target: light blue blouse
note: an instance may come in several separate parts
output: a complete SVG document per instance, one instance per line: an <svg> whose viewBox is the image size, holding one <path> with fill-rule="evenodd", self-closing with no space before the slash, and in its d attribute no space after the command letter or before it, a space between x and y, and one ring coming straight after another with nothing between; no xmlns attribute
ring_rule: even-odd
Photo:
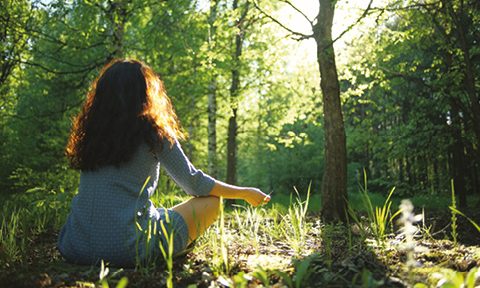
<svg viewBox="0 0 480 288"><path fill-rule="evenodd" d="M160 165L164 168L169 176L187 193L194 196L204 196L209 194L215 183L214 179L194 167L184 153L177 141L172 145L164 139L162 149L153 153L147 144L141 144L130 161L117 167L113 166L106 166L94 171L85 171L81 172L78 194L73 199L69 216L60 233L58 247L62 255L69 261L81 264L98 264L101 259L119 266L134 266L137 255L142 259L148 254L144 233L139 233L136 222L145 230L150 220L159 221L160 213L149 199L157 187ZM143 191L140 190L149 176L150 178Z"/></svg>

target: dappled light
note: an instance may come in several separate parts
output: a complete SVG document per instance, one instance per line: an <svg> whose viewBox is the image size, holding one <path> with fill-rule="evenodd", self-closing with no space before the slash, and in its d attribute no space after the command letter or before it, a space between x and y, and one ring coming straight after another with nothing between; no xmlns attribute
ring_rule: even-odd
<svg viewBox="0 0 480 288"><path fill-rule="evenodd" d="M1 0L0 15L0 287L290 287L441 287L480 288L480 2L476 0L198 0L159 1L155 0Z"/></svg>

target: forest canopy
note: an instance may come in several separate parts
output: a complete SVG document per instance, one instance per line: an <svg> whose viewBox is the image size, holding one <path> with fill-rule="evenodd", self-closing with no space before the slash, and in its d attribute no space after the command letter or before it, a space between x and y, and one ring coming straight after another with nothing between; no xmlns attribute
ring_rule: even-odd
<svg viewBox="0 0 480 288"><path fill-rule="evenodd" d="M69 168L64 153L72 118L79 110L91 82L103 65L114 58L137 58L152 66L164 81L188 138L184 144L188 155L197 166L220 178L278 193L290 193L295 186L303 192L311 182L313 193L320 193L325 168L323 103L314 39L302 39L300 35L313 33L307 21L314 20L318 10L318 4L299 1L294 6L288 1L58 1L7 0L0 3L0 140L0 185L2 194L18 193L34 187L75 193L79 173ZM466 196L479 194L479 154L480 133L479 74L480 4L476 1L408 1L381 0L375 1L338 1L335 13L333 35L347 148L348 192L356 192L365 172L371 190L385 194L395 185L398 195L407 197L418 193L431 195L448 194L452 178L462 206L466 206ZM234 144L236 153L229 156L229 146Z"/></svg>

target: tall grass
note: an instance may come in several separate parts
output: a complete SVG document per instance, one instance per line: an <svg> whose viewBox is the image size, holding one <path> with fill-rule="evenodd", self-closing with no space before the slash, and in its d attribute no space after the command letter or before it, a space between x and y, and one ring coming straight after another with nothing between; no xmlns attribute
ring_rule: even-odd
<svg viewBox="0 0 480 288"><path fill-rule="evenodd" d="M165 226L164 220L160 222L161 228L162 233L166 240L167 248L163 247L162 243L159 243L159 247L166 264L167 270L167 279L166 284L168 288L173 288L173 259L174 241L173 237L174 237L173 231L174 232L169 215L167 210L165 208L166 224ZM166 225L171 227L167 233Z"/></svg>
<svg viewBox="0 0 480 288"><path fill-rule="evenodd" d="M451 234L453 242L456 247L457 243L457 239L458 235L457 230L457 217L455 212L453 211L457 210L455 193L454 184L453 178L451 181L451 204L450 208L451 212Z"/></svg>
<svg viewBox="0 0 480 288"><path fill-rule="evenodd" d="M302 201L299 194L298 190L294 188L297 196L296 200L289 206L287 214L283 216L282 223L280 227L283 236L287 243L292 249L296 255L301 255L304 250L306 237L309 232L311 227L311 223L308 223L306 218L307 214L310 197L311 185L309 185L307 192L306 200Z"/></svg>
<svg viewBox="0 0 480 288"><path fill-rule="evenodd" d="M364 171L364 181L363 186L360 187L361 200L364 208L367 213L368 219L367 223L369 232L371 232L375 238L378 245L384 243L387 234L388 228L393 226L393 219L401 213L401 209L392 214L391 209L392 203L393 203L391 198L395 190L395 187L392 188L382 206L374 206L368 191L368 184L366 171ZM363 224L349 203L349 213L350 215L359 227L363 227ZM364 230L365 235L367 231Z"/></svg>
<svg viewBox="0 0 480 288"><path fill-rule="evenodd" d="M12 210L4 208L2 211L2 220L0 228L0 246L3 251L4 257L3 261L6 263L17 262L17 261L21 262L24 258L26 243L26 239L24 234L21 230L22 220L22 216L26 213L26 209L18 208L20 209L15 208Z"/></svg>
<svg viewBox="0 0 480 288"><path fill-rule="evenodd" d="M456 221L457 223L457 219L456 214L463 216L465 218L480 232L480 225L479 225L473 220L457 209L455 197L454 184L452 179L451 181L451 188L452 192L451 196L452 198L451 204L449 208L451 212L451 222L452 222L451 226L452 230L451 234L455 244L456 244L458 234L457 231L457 226Z"/></svg>

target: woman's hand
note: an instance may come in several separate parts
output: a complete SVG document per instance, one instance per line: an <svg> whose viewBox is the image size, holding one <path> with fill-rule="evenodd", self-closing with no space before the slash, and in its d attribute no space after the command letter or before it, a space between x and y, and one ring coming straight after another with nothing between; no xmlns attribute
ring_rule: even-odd
<svg viewBox="0 0 480 288"><path fill-rule="evenodd" d="M268 195L264 193L259 189L255 188L246 188L245 190L243 199L251 205L255 207L261 205L266 204L270 201L271 197Z"/></svg>

